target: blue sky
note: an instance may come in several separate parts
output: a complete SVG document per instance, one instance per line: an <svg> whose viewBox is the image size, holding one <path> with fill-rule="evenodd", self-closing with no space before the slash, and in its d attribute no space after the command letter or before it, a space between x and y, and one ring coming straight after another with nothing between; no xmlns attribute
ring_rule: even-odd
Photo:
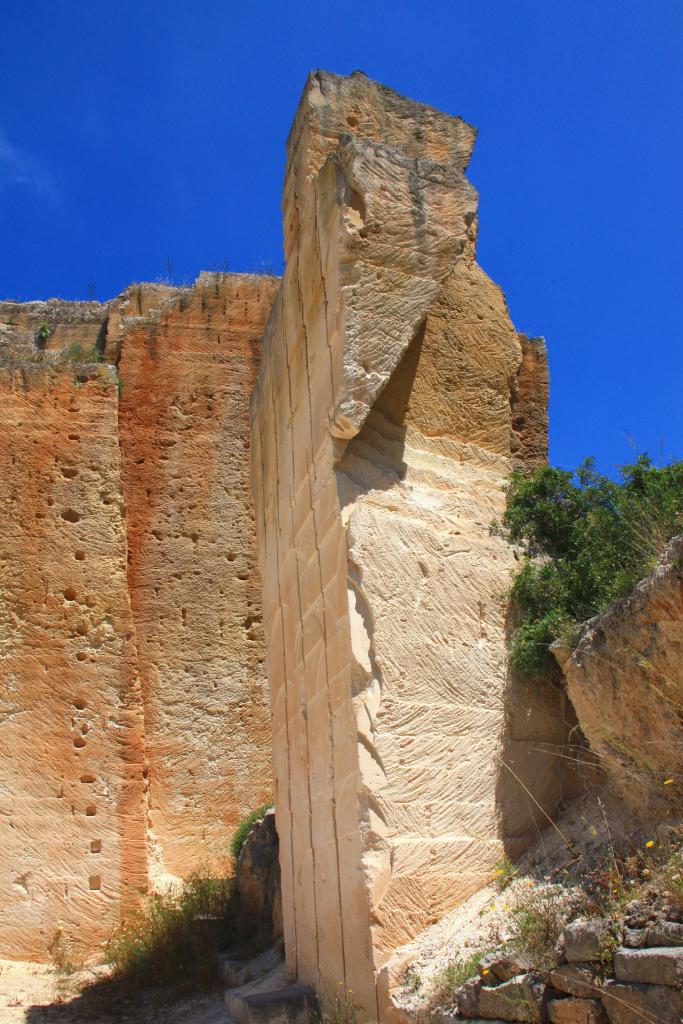
<svg viewBox="0 0 683 1024"><path fill-rule="evenodd" d="M280 204L285 139L306 74L314 66L345 74L358 68L405 94L471 120L480 132L469 175L480 192L480 262L505 291L516 328L547 338L551 368L551 460L570 467L591 453L607 471L642 449L664 459L683 456L682 348L683 246L683 3L679 0L450 0L380 3L196 2L4 0L0 44L0 298L111 298L133 280L193 279L201 269L282 270Z"/></svg>

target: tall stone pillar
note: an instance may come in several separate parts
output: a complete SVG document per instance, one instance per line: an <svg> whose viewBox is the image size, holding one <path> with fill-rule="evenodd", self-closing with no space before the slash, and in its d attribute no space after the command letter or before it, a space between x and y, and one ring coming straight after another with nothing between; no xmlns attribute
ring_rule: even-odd
<svg viewBox="0 0 683 1024"><path fill-rule="evenodd" d="M252 463L272 711L276 810L280 834L285 940L290 971L329 994L344 992L364 1019L386 1016L376 977L393 951L485 883L504 849L520 850L545 810L551 813L561 784L550 752L533 752L558 739L554 706L547 712L547 735L526 734L523 713L511 722L505 640L505 592L514 561L511 549L489 529L504 507L504 481L513 465L541 463L546 457L547 370L543 343L520 337L511 323L503 295L476 263L477 195L464 175L476 132L463 121L403 98L357 73L346 79L317 71L307 82L289 139L284 201L286 271L265 332L261 368L252 402ZM522 779L543 811L509 783Z"/></svg>

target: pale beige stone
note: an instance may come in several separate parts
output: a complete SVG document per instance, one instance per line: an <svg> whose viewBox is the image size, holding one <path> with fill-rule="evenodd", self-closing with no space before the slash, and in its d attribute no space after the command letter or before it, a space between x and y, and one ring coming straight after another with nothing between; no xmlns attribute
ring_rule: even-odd
<svg viewBox="0 0 683 1024"><path fill-rule="evenodd" d="M503 295L475 263L476 193L463 174L475 135L465 123L398 96L357 73L345 80L319 71L308 82L290 135L283 207L287 269L264 336L263 360L252 402L253 476L273 721L276 810L280 829L285 941L290 972L330 993L345 987L362 1019L389 1015L387 995L377 991L376 976L393 951L485 883L505 849L521 850L555 810L565 775L555 749L567 736L561 697L532 693L507 679L504 595L514 563L512 550L488 528L504 507L504 482L512 466L542 463L546 450L547 370L543 345L519 336L510 322Z"/></svg>

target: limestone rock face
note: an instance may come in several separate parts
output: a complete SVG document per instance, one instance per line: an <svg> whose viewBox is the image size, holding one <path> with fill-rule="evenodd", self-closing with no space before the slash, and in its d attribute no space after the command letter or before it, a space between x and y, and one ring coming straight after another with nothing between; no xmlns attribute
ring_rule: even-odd
<svg viewBox="0 0 683 1024"><path fill-rule="evenodd" d="M560 694L535 695L515 689L506 672L504 600L514 553L488 526L504 507L504 480L514 465L538 465L546 454L547 369L543 344L517 335L502 294L475 262L477 195L463 174L475 137L470 125L398 96L357 73L345 80L318 71L306 85L289 141L284 200L286 271L264 335L263 360L252 402L252 464L273 721L273 755L281 863L285 944L291 973L331 993L349 987L361 1017L385 1018L388 1002L377 988L377 974L394 950L482 885L505 850L521 850L561 795L561 772L552 750L567 737Z"/></svg>
<svg viewBox="0 0 683 1024"><path fill-rule="evenodd" d="M589 622L575 651L569 655L559 650L555 654L562 666L570 696L583 731L608 774L610 785L624 800L639 820L660 816L680 798L680 780L683 769L683 728L680 711L683 694L683 536L672 540L656 569L629 596ZM674 780L669 786L663 783L670 778Z"/></svg>
<svg viewBox="0 0 683 1024"><path fill-rule="evenodd" d="M230 832L246 811L263 802L270 793L270 740L248 468L248 399L258 364L260 337L277 284L271 277L204 274L193 288L133 286L111 303L0 304L0 659L0 950L4 956L46 960L55 941L78 954L96 951L126 911L151 884L227 857ZM103 357L116 365L82 360Z"/></svg>
<svg viewBox="0 0 683 1024"><path fill-rule="evenodd" d="M228 838L246 812L270 798L270 741L258 578L249 476L248 398L258 369L260 337L277 285L277 279L205 273L192 288L165 295L158 307L145 315L145 298L131 292L125 314L119 366L121 393L119 419L129 556L128 579L145 707L145 732L149 774L149 826L162 860L154 865L181 877L196 866L199 849L205 866L225 858Z"/></svg>
<svg viewBox="0 0 683 1024"><path fill-rule="evenodd" d="M29 360L41 353L52 359L63 350L74 344L80 345L84 353L93 352L100 354L104 352L108 316L112 304L95 302L69 302L55 299L24 303L5 301L0 303L0 359Z"/></svg>
<svg viewBox="0 0 683 1024"><path fill-rule="evenodd" d="M0 447L0 777L0 946L4 956L45 960L59 930L80 948L94 948L108 937L126 903L133 904L148 882L143 792L144 784L143 710L136 664L132 617L126 582L126 546L117 422L117 384L114 368L28 365L0 369L0 413L4 443Z"/></svg>

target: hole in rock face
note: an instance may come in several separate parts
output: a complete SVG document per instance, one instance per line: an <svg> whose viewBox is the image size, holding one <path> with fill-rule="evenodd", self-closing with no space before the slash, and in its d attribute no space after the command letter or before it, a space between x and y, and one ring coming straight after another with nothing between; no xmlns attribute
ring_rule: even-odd
<svg viewBox="0 0 683 1024"><path fill-rule="evenodd" d="M80 516L75 510L71 509L67 509L61 513L61 518L68 522L72 523L76 523L80 521Z"/></svg>
<svg viewBox="0 0 683 1024"><path fill-rule="evenodd" d="M78 476L78 471L75 467L61 466L61 472L64 477L68 479L72 479Z"/></svg>
<svg viewBox="0 0 683 1024"><path fill-rule="evenodd" d="M84 710L88 707L85 699L79 697L74 699L73 703L75 708L78 710Z"/></svg>
<svg viewBox="0 0 683 1024"><path fill-rule="evenodd" d="M235 552L231 551L229 551L226 555L226 557L227 561L231 562L235 561L236 557L236 556Z"/></svg>
<svg viewBox="0 0 683 1024"><path fill-rule="evenodd" d="M74 433L70 433L69 435L68 433L68 439L77 441L81 439L79 435Z"/></svg>
<svg viewBox="0 0 683 1024"><path fill-rule="evenodd" d="M80 776L80 782L84 784L92 784L96 782L96 778L93 774L89 773L85 773Z"/></svg>
<svg viewBox="0 0 683 1024"><path fill-rule="evenodd" d="M62 593L65 600L71 602L75 601L77 596L75 589L71 587L67 587Z"/></svg>
<svg viewBox="0 0 683 1024"><path fill-rule="evenodd" d="M358 119L354 116L347 116L347 125L352 128L358 127Z"/></svg>
<svg viewBox="0 0 683 1024"><path fill-rule="evenodd" d="M90 853L100 853L102 849L102 841L99 839L94 839L90 841Z"/></svg>
<svg viewBox="0 0 683 1024"><path fill-rule="evenodd" d="M73 740L74 747L79 748L84 748L86 745L86 740L81 736L76 736Z"/></svg>
<svg viewBox="0 0 683 1024"><path fill-rule="evenodd" d="M85 810L86 816L95 816L97 812L96 806L93 804L87 804Z"/></svg>
<svg viewBox="0 0 683 1024"><path fill-rule="evenodd" d="M85 552L80 550L79 550L74 553L74 556L75 560L81 561L85 560L86 556Z"/></svg>
<svg viewBox="0 0 683 1024"><path fill-rule="evenodd" d="M77 660L81 661L85 661L87 658L87 654L84 652L77 652L76 656Z"/></svg>
<svg viewBox="0 0 683 1024"><path fill-rule="evenodd" d="M101 877L98 875L90 875L89 878L89 889L92 891L96 891L101 889Z"/></svg>

